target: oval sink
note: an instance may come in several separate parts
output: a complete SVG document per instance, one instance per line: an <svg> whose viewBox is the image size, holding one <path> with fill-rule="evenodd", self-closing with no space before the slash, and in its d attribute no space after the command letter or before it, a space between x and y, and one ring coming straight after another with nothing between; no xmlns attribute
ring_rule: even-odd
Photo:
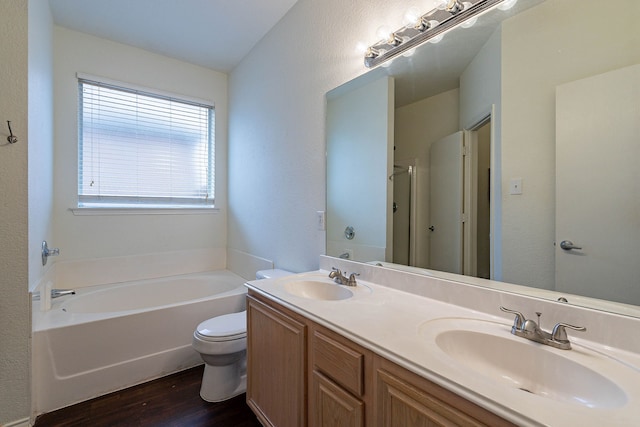
<svg viewBox="0 0 640 427"><path fill-rule="evenodd" d="M322 300L342 300L350 298L353 296L353 292L346 288L330 282L311 280L296 280L284 283L283 288L289 293L296 296L309 299Z"/></svg>
<svg viewBox="0 0 640 427"><path fill-rule="evenodd" d="M423 324L420 329L424 335L434 340L437 348L460 365L489 379L528 393L558 401L590 407L613 408L624 406L628 399L626 393L610 379L598 372L572 359L576 350L557 350L510 335L510 326L492 322L469 319L440 319ZM614 362L594 353L589 358L598 357L597 366Z"/></svg>

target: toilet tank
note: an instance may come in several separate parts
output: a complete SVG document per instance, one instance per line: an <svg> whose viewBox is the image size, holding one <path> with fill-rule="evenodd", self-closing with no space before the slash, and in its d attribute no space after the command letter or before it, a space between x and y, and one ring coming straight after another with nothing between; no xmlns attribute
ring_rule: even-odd
<svg viewBox="0 0 640 427"><path fill-rule="evenodd" d="M278 269L268 269L266 270L260 270L256 272L256 280L265 279L269 279L282 277L291 275L296 274L289 271Z"/></svg>

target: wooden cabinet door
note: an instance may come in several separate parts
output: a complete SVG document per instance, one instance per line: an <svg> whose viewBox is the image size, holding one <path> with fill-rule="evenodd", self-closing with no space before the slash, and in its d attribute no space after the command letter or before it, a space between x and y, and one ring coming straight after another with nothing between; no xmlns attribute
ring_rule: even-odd
<svg viewBox="0 0 640 427"><path fill-rule="evenodd" d="M391 363L383 360L383 367L376 370L376 410L377 426L383 427L447 427L512 426L514 425L457 395L434 384L429 381Z"/></svg>
<svg viewBox="0 0 640 427"><path fill-rule="evenodd" d="M306 425L306 362L307 358L306 347L306 325L292 316L268 306L249 295L248 299L247 382L247 402L263 425L279 427L301 427Z"/></svg>
<svg viewBox="0 0 640 427"><path fill-rule="evenodd" d="M317 371L313 372L310 408L310 417L311 425L315 427L364 427L364 406L363 402L351 395L329 379Z"/></svg>

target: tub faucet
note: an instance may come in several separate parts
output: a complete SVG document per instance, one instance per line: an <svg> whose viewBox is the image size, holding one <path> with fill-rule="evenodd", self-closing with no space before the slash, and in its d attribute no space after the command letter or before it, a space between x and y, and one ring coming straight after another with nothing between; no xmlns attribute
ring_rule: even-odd
<svg viewBox="0 0 640 427"><path fill-rule="evenodd" d="M76 294L75 290L67 289L52 289L51 292L51 296L52 298L56 298L68 295L74 295Z"/></svg>
<svg viewBox="0 0 640 427"><path fill-rule="evenodd" d="M43 240L41 247L41 255L42 265L45 266L49 257L52 256L57 256L61 253L59 248L49 248L47 242Z"/></svg>
<svg viewBox="0 0 640 427"><path fill-rule="evenodd" d="M68 295L75 295L75 290L67 289L51 289L51 298L56 298ZM40 292L35 292L32 297L33 302L34 301L38 301L42 298Z"/></svg>

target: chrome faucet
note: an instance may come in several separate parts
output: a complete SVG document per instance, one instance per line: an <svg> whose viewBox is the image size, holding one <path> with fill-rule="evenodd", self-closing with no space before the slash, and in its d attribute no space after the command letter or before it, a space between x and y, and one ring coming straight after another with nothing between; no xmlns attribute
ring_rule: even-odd
<svg viewBox="0 0 640 427"><path fill-rule="evenodd" d="M56 298L68 295L74 295L76 294L75 290L67 289L51 289L51 299ZM41 298L40 292L35 292L32 297L33 302L34 301L39 301Z"/></svg>
<svg viewBox="0 0 640 427"><path fill-rule="evenodd" d="M538 323L530 319L526 319L522 313L500 306L500 310L504 312L510 313L515 315L514 323L510 332L517 336L546 345L565 350L571 349L571 345L566 333L566 328L572 329L578 331L586 331L585 327L576 326L561 322L555 325L551 333L542 330L539 325L541 313L536 313L538 316Z"/></svg>
<svg viewBox="0 0 640 427"><path fill-rule="evenodd" d="M356 276L360 275L356 273L351 273L348 278L342 274L341 270L334 267L332 267L332 271L329 274L329 278L334 279L335 282L342 285L351 286L357 286Z"/></svg>
<svg viewBox="0 0 640 427"><path fill-rule="evenodd" d="M43 240L41 247L41 255L42 265L45 266L49 257L52 256L57 256L61 253L59 248L49 248L47 242Z"/></svg>
<svg viewBox="0 0 640 427"><path fill-rule="evenodd" d="M52 289L51 292L51 296L52 298L56 298L68 295L74 295L76 294L75 290L67 289Z"/></svg>

